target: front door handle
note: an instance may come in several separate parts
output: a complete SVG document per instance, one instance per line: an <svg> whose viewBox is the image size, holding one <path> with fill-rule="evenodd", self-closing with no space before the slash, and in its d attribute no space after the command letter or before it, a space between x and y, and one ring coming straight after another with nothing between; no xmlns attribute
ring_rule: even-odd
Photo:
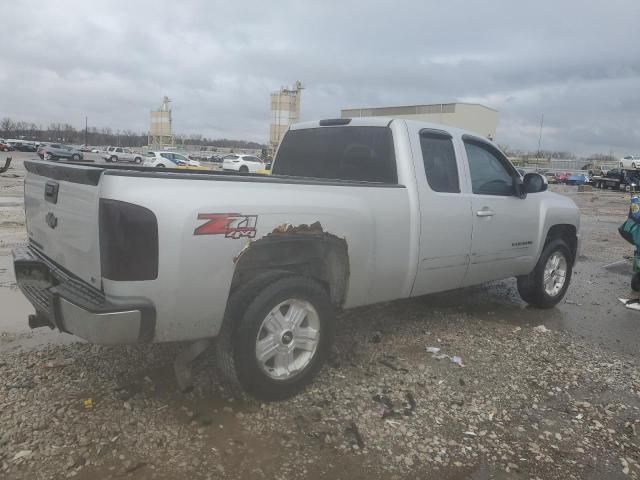
<svg viewBox="0 0 640 480"><path fill-rule="evenodd" d="M491 210L485 208L476 212L476 215L479 217L490 217L494 216L494 212Z"/></svg>

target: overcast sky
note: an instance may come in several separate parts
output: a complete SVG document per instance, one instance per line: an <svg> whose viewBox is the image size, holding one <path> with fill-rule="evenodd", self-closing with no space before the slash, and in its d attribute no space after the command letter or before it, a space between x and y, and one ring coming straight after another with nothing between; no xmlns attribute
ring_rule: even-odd
<svg viewBox="0 0 640 480"><path fill-rule="evenodd" d="M499 110L497 142L515 148L537 150L540 116L544 112L543 148L587 153L640 153L640 0L559 0L513 1L509 0L321 1L136 1L28 1L8 0L3 7L3 30L0 61L0 116L47 125L51 122L67 122L83 128L85 113L91 126L148 131L149 110L159 106L164 95L171 97L175 132L268 142L269 93L300 78L304 84L301 118L305 120L339 116L340 108L468 101L481 103Z"/></svg>

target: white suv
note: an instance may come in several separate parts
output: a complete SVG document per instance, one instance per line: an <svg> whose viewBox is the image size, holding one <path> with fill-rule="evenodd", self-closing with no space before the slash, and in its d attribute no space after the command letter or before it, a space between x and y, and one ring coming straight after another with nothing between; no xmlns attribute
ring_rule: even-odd
<svg viewBox="0 0 640 480"><path fill-rule="evenodd" d="M105 161L114 163L120 161L125 161L132 162L137 164L141 164L144 158L142 154L136 153L131 150L132 149L121 147L110 147L112 146L106 148L104 153L101 156Z"/></svg>
<svg viewBox="0 0 640 480"><path fill-rule="evenodd" d="M640 167L640 156L634 155L628 155L624 157L623 157L620 162L620 168L623 169L635 169Z"/></svg>
<svg viewBox="0 0 640 480"><path fill-rule="evenodd" d="M265 164L257 157L249 155L231 154L223 157L222 170L230 170L245 173L255 173L259 170L265 169Z"/></svg>
<svg viewBox="0 0 640 480"><path fill-rule="evenodd" d="M155 167L175 168L178 166L183 166L200 167L201 165L199 161L189 159L187 156L169 151L154 151L147 154L145 165Z"/></svg>

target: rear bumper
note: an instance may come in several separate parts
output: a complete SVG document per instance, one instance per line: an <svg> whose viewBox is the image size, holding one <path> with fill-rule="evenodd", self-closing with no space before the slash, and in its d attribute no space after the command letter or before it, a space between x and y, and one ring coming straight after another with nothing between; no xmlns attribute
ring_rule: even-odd
<svg viewBox="0 0 640 480"><path fill-rule="evenodd" d="M14 269L18 286L36 310L36 315L30 319L30 324L37 326L46 325L77 336L95 344L125 344L151 342L154 336L155 324L155 310L152 304L144 299L130 298L124 299L107 297L100 291L56 265L33 247L26 246L13 249Z"/></svg>

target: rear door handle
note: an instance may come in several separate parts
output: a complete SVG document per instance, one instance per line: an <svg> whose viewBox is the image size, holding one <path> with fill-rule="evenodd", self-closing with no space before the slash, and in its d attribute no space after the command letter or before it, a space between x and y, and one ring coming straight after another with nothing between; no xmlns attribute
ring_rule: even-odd
<svg viewBox="0 0 640 480"><path fill-rule="evenodd" d="M490 217L494 216L494 212L491 210L487 209L483 209L478 211L477 210L476 215L479 217Z"/></svg>

